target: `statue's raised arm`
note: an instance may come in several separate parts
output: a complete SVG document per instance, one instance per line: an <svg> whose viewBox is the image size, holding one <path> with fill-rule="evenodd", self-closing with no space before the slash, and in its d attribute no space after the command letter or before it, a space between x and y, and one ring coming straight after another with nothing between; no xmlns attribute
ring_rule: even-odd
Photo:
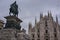
<svg viewBox="0 0 60 40"><path fill-rule="evenodd" d="M18 16L18 5L16 4L16 0L14 3L10 5L10 9L8 10L10 10L9 14L11 15L12 12L13 16Z"/></svg>

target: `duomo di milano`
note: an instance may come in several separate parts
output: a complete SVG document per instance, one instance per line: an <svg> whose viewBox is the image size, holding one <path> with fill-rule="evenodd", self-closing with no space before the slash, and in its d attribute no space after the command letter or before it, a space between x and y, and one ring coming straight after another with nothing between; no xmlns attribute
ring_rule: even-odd
<svg viewBox="0 0 60 40"><path fill-rule="evenodd" d="M19 24L23 21L22 20L18 18L18 5L16 4L16 0L14 3L10 5L10 10L9 8L10 11L8 16L4 17L6 19L6 23L3 22L5 21L1 20L0 21L0 40L60 40L60 25L59 25L57 16L56 15L56 20L55 22L52 16L51 12L48 12L48 15L43 16L43 14L40 14L40 19L38 23L35 18L35 26L33 27L31 23L29 23L28 30L28 34L26 34L26 30L24 29L21 30L21 25ZM11 15L12 12L13 15ZM5 26L3 25L5 24Z"/></svg>

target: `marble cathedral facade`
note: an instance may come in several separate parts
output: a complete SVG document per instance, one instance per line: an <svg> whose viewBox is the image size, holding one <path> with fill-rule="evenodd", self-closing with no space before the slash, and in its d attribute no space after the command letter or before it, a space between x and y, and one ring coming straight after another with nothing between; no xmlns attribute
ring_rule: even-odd
<svg viewBox="0 0 60 40"><path fill-rule="evenodd" d="M56 20L55 22L52 16L52 13L50 12L48 12L48 15L43 16L43 14L40 14L40 19L38 23L36 19L35 20L35 26L31 26L33 25L30 23L29 24L28 33L30 36L31 37L30 40L60 40L60 25L59 25L57 16L56 15Z"/></svg>

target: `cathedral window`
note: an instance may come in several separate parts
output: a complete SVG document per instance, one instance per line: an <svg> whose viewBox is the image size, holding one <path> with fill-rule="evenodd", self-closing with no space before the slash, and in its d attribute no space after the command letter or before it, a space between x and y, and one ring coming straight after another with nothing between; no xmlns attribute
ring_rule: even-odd
<svg viewBox="0 0 60 40"><path fill-rule="evenodd" d="M45 26L47 27L47 23Z"/></svg>
<svg viewBox="0 0 60 40"><path fill-rule="evenodd" d="M48 30L46 30L46 33L48 33Z"/></svg>
<svg viewBox="0 0 60 40"><path fill-rule="evenodd" d="M48 40L47 38L46 40Z"/></svg>
<svg viewBox="0 0 60 40"><path fill-rule="evenodd" d="M45 25L47 28L47 21L45 21Z"/></svg>
<svg viewBox="0 0 60 40"><path fill-rule="evenodd" d="M34 34L32 34L33 39L34 38Z"/></svg>
<svg viewBox="0 0 60 40"><path fill-rule="evenodd" d="M38 33L38 38L40 38L40 35Z"/></svg>
<svg viewBox="0 0 60 40"><path fill-rule="evenodd" d="M55 35L54 33L54 37L57 37L56 33Z"/></svg>
<svg viewBox="0 0 60 40"><path fill-rule="evenodd" d="M54 32L56 32L56 28L54 28Z"/></svg>
<svg viewBox="0 0 60 40"><path fill-rule="evenodd" d="M32 40L34 40L33 38Z"/></svg>
<svg viewBox="0 0 60 40"><path fill-rule="evenodd" d="M39 40L41 39L36 39Z"/></svg>
<svg viewBox="0 0 60 40"><path fill-rule="evenodd" d="M38 28L38 32L41 32L39 30Z"/></svg>
<svg viewBox="0 0 60 40"><path fill-rule="evenodd" d="M48 25L46 20L45 23L45 29L48 29Z"/></svg>
<svg viewBox="0 0 60 40"><path fill-rule="evenodd" d="M54 34L55 40L58 40L57 36L58 35Z"/></svg>
<svg viewBox="0 0 60 40"><path fill-rule="evenodd" d="M45 35L45 39L44 37L45 40L50 40L49 37L49 35Z"/></svg>

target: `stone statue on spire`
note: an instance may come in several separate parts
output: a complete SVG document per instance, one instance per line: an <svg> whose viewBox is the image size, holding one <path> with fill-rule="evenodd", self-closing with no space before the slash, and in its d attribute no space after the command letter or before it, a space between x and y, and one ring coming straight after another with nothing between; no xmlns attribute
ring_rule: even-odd
<svg viewBox="0 0 60 40"><path fill-rule="evenodd" d="M10 16L12 12L13 16L18 16L18 5L16 4L16 0L14 3L10 5L10 9L8 10L10 10L9 14Z"/></svg>

